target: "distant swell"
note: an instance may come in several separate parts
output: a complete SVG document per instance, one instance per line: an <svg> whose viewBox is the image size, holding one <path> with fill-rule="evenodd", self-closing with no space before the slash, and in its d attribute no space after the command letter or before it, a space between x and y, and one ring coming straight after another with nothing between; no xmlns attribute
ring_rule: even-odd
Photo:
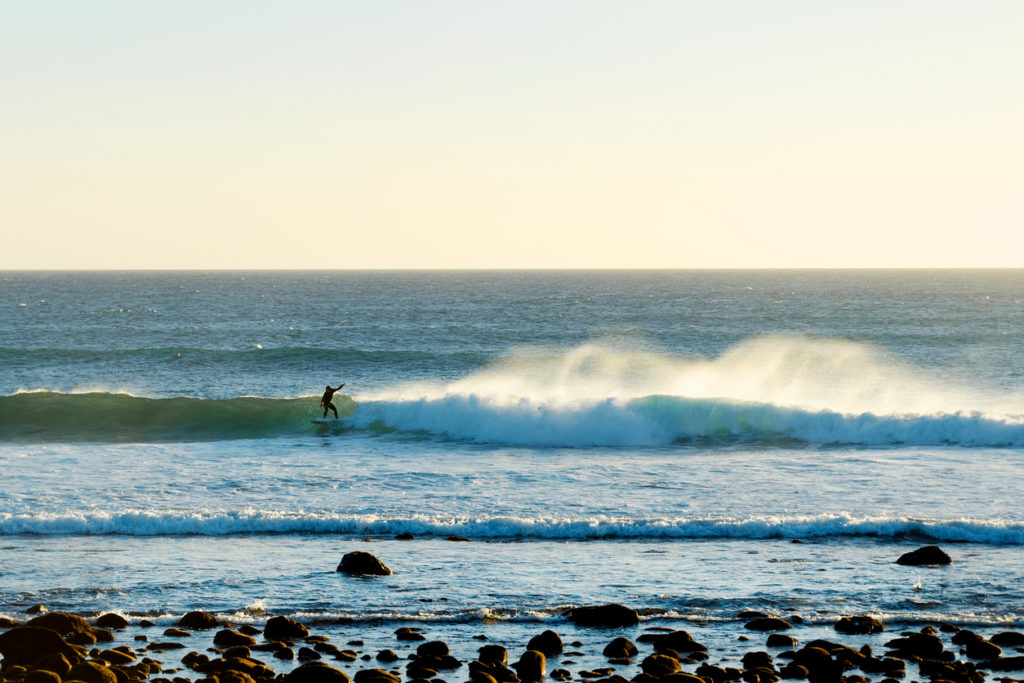
<svg viewBox="0 0 1024 683"><path fill-rule="evenodd" d="M461 393L435 398L391 400L361 400L358 408L345 397L334 398L343 416L351 415L350 428L379 432L395 431L461 441L536 447L590 447L657 446L712 440L724 443L819 444L1024 447L1024 419L971 412L920 414L851 414L724 399L656 395L630 399L611 399L563 404L522 399L499 402ZM183 397L155 399L108 393L67 394L39 391L0 397L0 439L38 441L167 441L249 439L317 432L309 419L317 415L317 397L204 399Z"/></svg>
<svg viewBox="0 0 1024 683"><path fill-rule="evenodd" d="M54 514L0 514L0 534L169 536L192 535L215 536L237 534L321 534L386 536L402 533L435 537L458 535L473 539L711 539L780 539L847 537L911 538L937 541L1024 545L1024 522L980 520L922 520L902 518L862 518L845 515L795 516L768 516L743 519L711 518L623 518L600 516L571 519L502 516L460 519L429 516L348 515L325 512L231 511L171 512L137 510L113 513L89 512Z"/></svg>

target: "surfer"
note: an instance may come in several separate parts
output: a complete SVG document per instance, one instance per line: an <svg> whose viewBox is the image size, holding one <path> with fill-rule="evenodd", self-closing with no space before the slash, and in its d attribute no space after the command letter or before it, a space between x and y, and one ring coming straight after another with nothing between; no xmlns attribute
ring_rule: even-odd
<svg viewBox="0 0 1024 683"><path fill-rule="evenodd" d="M338 388L332 388L328 384L321 400L320 405L324 407L323 417L326 418L328 409L332 410L336 420L338 417L338 412L332 401L333 394L346 385L343 382Z"/></svg>

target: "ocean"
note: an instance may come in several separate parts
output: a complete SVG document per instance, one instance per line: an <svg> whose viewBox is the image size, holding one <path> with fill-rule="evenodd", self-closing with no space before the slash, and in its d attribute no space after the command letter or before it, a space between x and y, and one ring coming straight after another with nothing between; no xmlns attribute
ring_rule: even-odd
<svg viewBox="0 0 1024 683"><path fill-rule="evenodd" d="M1024 627L1024 271L945 271L227 272L4 272L0 278L0 615L22 620L31 605L89 614L113 611L166 625L196 608L242 623L284 614L341 634L357 626L370 641L410 622L468 648L473 636L499 632L516 641L549 627L585 640L563 614L569 606L618 602L639 610L645 625L684 629L728 650L746 610L802 617L806 628L827 631L841 615L872 614L893 629L943 622L992 630ZM323 387L342 383L356 410L337 427L313 425ZM369 550L395 571L388 578L356 579L334 571L343 553ZM915 568L894 563L903 552L938 543L954 559L950 566Z"/></svg>

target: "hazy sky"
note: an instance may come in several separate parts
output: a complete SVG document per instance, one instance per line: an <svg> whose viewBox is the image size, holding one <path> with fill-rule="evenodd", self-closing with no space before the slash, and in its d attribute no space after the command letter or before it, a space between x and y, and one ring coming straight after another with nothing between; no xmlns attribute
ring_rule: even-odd
<svg viewBox="0 0 1024 683"><path fill-rule="evenodd" d="M439 1L13 0L0 6L0 268L256 268L1024 266L1024 1L864 0Z"/></svg>

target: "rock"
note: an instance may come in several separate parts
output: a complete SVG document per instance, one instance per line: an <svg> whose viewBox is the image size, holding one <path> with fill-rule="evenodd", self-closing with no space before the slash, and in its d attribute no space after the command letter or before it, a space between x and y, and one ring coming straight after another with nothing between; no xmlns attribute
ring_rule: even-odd
<svg viewBox="0 0 1024 683"><path fill-rule="evenodd" d="M835 631L849 635L862 635L878 633L884 631L884 627L882 623L876 619L865 615L842 617L835 625Z"/></svg>
<svg viewBox="0 0 1024 683"><path fill-rule="evenodd" d="M970 659L993 659L1001 656L1002 652L1001 648L997 645L983 638L979 638L966 644L966 656Z"/></svg>
<svg viewBox="0 0 1024 683"><path fill-rule="evenodd" d="M506 648L502 646L492 644L483 646L479 648L479 661L486 663L493 663L502 666L507 666L508 658L508 654Z"/></svg>
<svg viewBox="0 0 1024 683"><path fill-rule="evenodd" d="M95 620L94 624L97 626L108 629L121 630L126 628L130 625L127 619L120 615L112 613L108 613L102 615Z"/></svg>
<svg viewBox="0 0 1024 683"><path fill-rule="evenodd" d="M762 651L753 651L745 654L741 660L745 669L769 668L773 668L773 659L769 653Z"/></svg>
<svg viewBox="0 0 1024 683"><path fill-rule="evenodd" d="M991 671L1020 671L1024 670L1024 656L1015 656L1011 657L1002 657L998 659L990 661L985 664L985 668Z"/></svg>
<svg viewBox="0 0 1024 683"><path fill-rule="evenodd" d="M683 672L677 672L661 677L659 683L705 683L703 678Z"/></svg>
<svg viewBox="0 0 1024 683"><path fill-rule="evenodd" d="M619 637L611 641L603 650L603 655L611 659L622 659L633 658L638 654L638 650L635 644L627 638Z"/></svg>
<svg viewBox="0 0 1024 683"><path fill-rule="evenodd" d="M205 674L220 677L226 672L232 671L245 674L255 679L272 679L277 675L272 669L259 662L244 658L221 658L198 664L194 669Z"/></svg>
<svg viewBox="0 0 1024 683"><path fill-rule="evenodd" d="M410 627L402 627L395 631L396 636L398 641L422 641L426 640L426 637L416 631L419 629L414 629Z"/></svg>
<svg viewBox="0 0 1024 683"><path fill-rule="evenodd" d="M230 629L223 629L215 635L213 641L214 645L221 647L225 647L244 646L249 647L256 644L255 638Z"/></svg>
<svg viewBox="0 0 1024 683"><path fill-rule="evenodd" d="M218 627L220 623L214 616L206 612L200 611L194 611L186 614L176 622L176 626L198 630L207 630Z"/></svg>
<svg viewBox="0 0 1024 683"><path fill-rule="evenodd" d="M0 629L6 629L13 628L16 624L13 619L6 617L0 617Z"/></svg>
<svg viewBox="0 0 1024 683"><path fill-rule="evenodd" d="M28 627L47 628L56 632L65 638L76 633L93 633L93 628L85 619L77 615L61 612L52 612L33 618L24 625Z"/></svg>
<svg viewBox="0 0 1024 683"><path fill-rule="evenodd" d="M807 679L809 672L806 667L794 663L790 663L780 669L779 674L781 678L791 680L802 680Z"/></svg>
<svg viewBox="0 0 1024 683"><path fill-rule="evenodd" d="M641 663L641 668L643 672L658 678L680 671L681 667L680 663L676 658L663 654L653 654L646 657Z"/></svg>
<svg viewBox="0 0 1024 683"><path fill-rule="evenodd" d="M554 669L550 674L550 677L555 680L562 682L566 681L571 680L572 676L571 672L565 669Z"/></svg>
<svg viewBox="0 0 1024 683"><path fill-rule="evenodd" d="M0 634L0 651L5 665L13 665L30 666L44 656L55 654L63 655L72 664L79 662L83 657L57 633L51 629L36 627L22 626Z"/></svg>
<svg viewBox="0 0 1024 683"><path fill-rule="evenodd" d="M269 619L268 620L263 631L264 638L269 641L283 641L296 640L307 637L309 634L308 628L299 622L284 616L277 616Z"/></svg>
<svg viewBox="0 0 1024 683"><path fill-rule="evenodd" d="M314 649L307 647L300 647L297 654L297 658L301 661L307 662L321 659L321 655Z"/></svg>
<svg viewBox="0 0 1024 683"><path fill-rule="evenodd" d="M81 681L84 683L117 683L117 678L113 671L107 667L93 661L83 661L73 666L67 676L67 680L72 681Z"/></svg>
<svg viewBox="0 0 1024 683"><path fill-rule="evenodd" d="M260 629L250 624L244 624L236 629L241 633L251 636L256 636L262 633Z"/></svg>
<svg viewBox="0 0 1024 683"><path fill-rule="evenodd" d="M952 561L951 557L943 551L937 546L932 545L922 547L916 550L901 555L896 561L897 564L911 566L942 565L949 565Z"/></svg>
<svg viewBox="0 0 1024 683"><path fill-rule="evenodd" d="M469 542L469 538L459 535L448 535L445 540L452 542Z"/></svg>
<svg viewBox="0 0 1024 683"><path fill-rule="evenodd" d="M98 642L96 636L91 632L79 632L68 635L66 639L69 644L83 646L91 645Z"/></svg>
<svg viewBox="0 0 1024 683"><path fill-rule="evenodd" d="M401 540L405 541L410 540L414 540L415 536L411 533L407 532L403 532L394 536L395 540Z"/></svg>
<svg viewBox="0 0 1024 683"><path fill-rule="evenodd" d="M744 627L750 630L763 631L773 631L786 630L793 627L790 623L782 619L775 617L760 617L747 622Z"/></svg>
<svg viewBox="0 0 1024 683"><path fill-rule="evenodd" d="M164 631L163 635L170 637L191 637L193 633L175 628L169 628Z"/></svg>
<svg viewBox="0 0 1024 683"><path fill-rule="evenodd" d="M421 643L417 648L417 654L421 657L446 657L449 653L449 647L444 641L430 641Z"/></svg>
<svg viewBox="0 0 1024 683"><path fill-rule="evenodd" d="M324 663L314 662L299 666L282 678L283 683L349 683L350 680L346 674Z"/></svg>
<svg viewBox="0 0 1024 683"><path fill-rule="evenodd" d="M104 660L113 665L123 665L130 664L136 660L136 656L127 651L109 649L103 651L99 654L99 658Z"/></svg>
<svg viewBox="0 0 1024 683"><path fill-rule="evenodd" d="M943 653L944 647L942 641L937 636L918 633L886 642L885 646L891 648L903 656L913 656L928 659L936 659Z"/></svg>
<svg viewBox="0 0 1024 683"><path fill-rule="evenodd" d="M225 659L251 659L252 656L250 648L245 646L235 646L229 648L223 652L222 657Z"/></svg>
<svg viewBox="0 0 1024 683"><path fill-rule="evenodd" d="M291 660L295 659L295 655L294 650L287 646L284 646L272 652L272 656L278 659L285 660Z"/></svg>
<svg viewBox="0 0 1024 683"><path fill-rule="evenodd" d="M34 669L26 672L22 679L22 683L61 683L61 678L55 673L51 671L39 669Z"/></svg>
<svg viewBox="0 0 1024 683"><path fill-rule="evenodd" d="M380 669L370 669L368 670L362 670L356 673L354 678L357 683L399 683L401 678L387 671Z"/></svg>
<svg viewBox="0 0 1024 683"><path fill-rule="evenodd" d="M57 653L53 653L44 656L34 662L34 668L50 671L63 678L70 672L72 665L64 655Z"/></svg>
<svg viewBox="0 0 1024 683"><path fill-rule="evenodd" d="M598 606L587 606L572 608L568 614L571 621L578 626L591 627L618 627L635 625L639 623L639 615L634 609L618 604L607 604Z"/></svg>
<svg viewBox="0 0 1024 683"><path fill-rule="evenodd" d="M25 613L32 614L39 614L46 613L47 609L45 605L41 604L38 604L31 606L25 610Z"/></svg>
<svg viewBox="0 0 1024 683"><path fill-rule="evenodd" d="M547 657L551 657L560 654L563 650L563 643L559 635L551 630L545 630L544 632L530 639L527 646L527 650L535 650L541 652Z"/></svg>
<svg viewBox="0 0 1024 683"><path fill-rule="evenodd" d="M538 681L545 677L546 673L546 661L545 656L542 652L535 650L527 650L513 666L516 670L519 677L522 681Z"/></svg>
<svg viewBox="0 0 1024 683"><path fill-rule="evenodd" d="M1024 646L1024 633L1009 631L1005 631L992 636L989 641L1002 647L1013 647Z"/></svg>
<svg viewBox="0 0 1024 683"><path fill-rule="evenodd" d="M797 639L788 635L776 633L773 633L768 636L766 643L766 647L795 647L798 643Z"/></svg>
<svg viewBox="0 0 1024 683"><path fill-rule="evenodd" d="M702 644L695 642L687 631L677 630L656 635L651 641L656 651L672 650L677 653L687 653L704 651L708 648Z"/></svg>
<svg viewBox="0 0 1024 683"><path fill-rule="evenodd" d="M340 563L337 568L338 572L356 575L383 576L393 574L392 570L382 563L380 560L370 553L362 551L354 551L344 555Z"/></svg>
<svg viewBox="0 0 1024 683"><path fill-rule="evenodd" d="M111 642L115 640L115 636L111 631L101 628L93 628L91 633L96 640L96 642Z"/></svg>
<svg viewBox="0 0 1024 683"><path fill-rule="evenodd" d="M389 649L386 649L381 651L377 654L376 659L384 663L389 663L397 661L399 657L396 653Z"/></svg>

